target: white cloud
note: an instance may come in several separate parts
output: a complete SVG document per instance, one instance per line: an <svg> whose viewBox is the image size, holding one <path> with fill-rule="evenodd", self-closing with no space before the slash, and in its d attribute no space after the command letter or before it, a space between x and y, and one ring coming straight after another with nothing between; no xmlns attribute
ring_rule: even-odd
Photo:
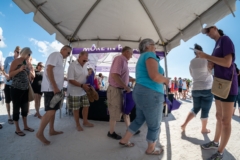
<svg viewBox="0 0 240 160"><path fill-rule="evenodd" d="M28 39L31 41L29 42L31 42L38 47L38 51L41 53L42 53L44 54L41 56L45 57L49 57L47 56L53 52L60 51L60 49L61 49L63 45L59 42L55 40L56 41L51 42L43 41L39 41L33 38Z"/></svg>
<svg viewBox="0 0 240 160"><path fill-rule="evenodd" d="M5 58L1 56L3 55L3 54L1 50L0 51L0 63L2 66L5 60Z"/></svg>
<svg viewBox="0 0 240 160"><path fill-rule="evenodd" d="M0 28L0 48L6 47L6 44L4 42L3 31L1 27Z"/></svg>
<svg viewBox="0 0 240 160"><path fill-rule="evenodd" d="M10 7L13 7L13 5L14 4L10 3Z"/></svg>
<svg viewBox="0 0 240 160"><path fill-rule="evenodd" d="M0 11L0 16L5 17L5 15L1 12Z"/></svg>
<svg viewBox="0 0 240 160"><path fill-rule="evenodd" d="M8 56L14 56L14 53L13 52L9 52Z"/></svg>
<svg viewBox="0 0 240 160"><path fill-rule="evenodd" d="M36 64L40 61L38 61L34 58L32 58L32 64Z"/></svg>

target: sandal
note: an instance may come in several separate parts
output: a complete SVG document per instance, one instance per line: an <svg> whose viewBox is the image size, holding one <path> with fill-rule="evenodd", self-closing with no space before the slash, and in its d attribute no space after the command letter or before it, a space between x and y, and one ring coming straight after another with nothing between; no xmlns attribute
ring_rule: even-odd
<svg viewBox="0 0 240 160"><path fill-rule="evenodd" d="M124 146L127 147L134 147L135 144L130 142L124 143L119 142L119 144Z"/></svg>
<svg viewBox="0 0 240 160"><path fill-rule="evenodd" d="M10 124L14 124L13 120L12 119L8 119L8 123Z"/></svg>
<svg viewBox="0 0 240 160"><path fill-rule="evenodd" d="M34 132L34 129L30 128L26 128L28 129L23 129L30 132Z"/></svg>
<svg viewBox="0 0 240 160"><path fill-rule="evenodd" d="M24 135L26 134L21 131L17 132L16 130L15 133L19 136L26 136Z"/></svg>
<svg viewBox="0 0 240 160"><path fill-rule="evenodd" d="M163 153L161 152L165 151L161 148L155 148L152 152L148 153L147 150L145 153L148 155L159 155Z"/></svg>

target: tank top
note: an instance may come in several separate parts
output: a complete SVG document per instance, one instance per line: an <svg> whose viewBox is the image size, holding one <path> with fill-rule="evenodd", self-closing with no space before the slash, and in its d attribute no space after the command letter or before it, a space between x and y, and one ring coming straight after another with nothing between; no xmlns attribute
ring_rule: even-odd
<svg viewBox="0 0 240 160"><path fill-rule="evenodd" d="M29 73L29 68L27 67L26 69L22 71L15 75L12 79L12 87L17 88L15 89L26 90L29 88L29 81L28 77ZM20 68L21 66L22 65L18 65L16 69L16 70Z"/></svg>

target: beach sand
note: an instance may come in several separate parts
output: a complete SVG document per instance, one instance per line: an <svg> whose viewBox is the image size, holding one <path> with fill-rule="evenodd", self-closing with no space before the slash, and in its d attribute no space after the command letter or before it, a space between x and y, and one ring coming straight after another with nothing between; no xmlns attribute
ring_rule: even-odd
<svg viewBox="0 0 240 160"><path fill-rule="evenodd" d="M48 136L48 125L45 131L46 138L51 141L51 145L45 146L34 136L39 126L40 120L33 116L35 112L34 105L31 101L30 112L28 119L29 127L35 128L35 133L25 131L26 136L20 137L14 133L15 131L15 126L7 123L7 114L5 106L1 102L0 109L0 123L4 126L0 131L0 160L82 160L160 160L201 160L210 157L217 150L202 150L199 145L205 143L213 139L215 130L215 104L213 103L209 116L208 128L212 131L208 134L201 134L201 127L200 114L190 122L186 128L186 132L183 134L180 127L192 107L191 99L187 101L183 101L180 109L172 112L167 118L163 118L161 126L161 132L158 145L162 145L164 148L164 153L159 156L146 155L145 152L147 145L146 138L147 128L145 124L141 127L141 133L130 140L136 144L133 148L129 148L123 147L118 144L119 141L108 138L107 134L109 127L108 122L94 121L90 121L96 126L93 128L88 128L84 127L84 132L78 132L75 127L74 117L65 113L65 105L62 109L62 119L59 115L60 111L57 111L55 122L55 128L64 132L64 134L53 136ZM232 133L224 154L224 160L240 160L239 143L240 145L240 117L234 116L232 120ZM124 122L118 122L116 128L116 132L124 136L126 129ZM43 97L42 100L41 114L44 115L43 101ZM22 120L19 121L21 129L23 129ZM236 114L238 114L237 109Z"/></svg>

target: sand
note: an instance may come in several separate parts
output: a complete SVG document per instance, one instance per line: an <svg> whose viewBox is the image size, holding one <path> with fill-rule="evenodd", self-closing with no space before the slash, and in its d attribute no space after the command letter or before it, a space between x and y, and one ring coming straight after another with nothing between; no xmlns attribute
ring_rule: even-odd
<svg viewBox="0 0 240 160"><path fill-rule="evenodd" d="M59 116L59 110L57 113L55 121L55 128L64 132L64 134L53 136L48 136L48 125L45 131L46 138L51 141L51 145L45 146L34 136L39 126L40 120L33 116L35 112L34 105L31 101L30 112L28 118L28 125L36 130L32 133L26 131L26 136L20 137L15 134L15 126L7 123L7 114L5 106L1 102L0 109L0 124L4 125L0 132L0 160L80 160L160 160L200 160L205 159L212 155L217 150L202 150L199 145L213 139L215 127L215 104L213 103L210 113L208 127L212 132L208 134L201 134L201 124L199 115L191 121L186 128L186 132L182 133L180 126L184 121L189 111L192 107L192 100L182 101L180 109L172 112L167 118L163 118L161 126L161 132L158 145L162 145L164 148L164 153L159 156L150 156L145 154L145 150L147 146L146 139L147 126L143 125L141 129L141 133L130 140L136 144L133 148L129 148L123 147L118 144L119 141L111 139L107 137L108 127L109 127L107 122L95 121L90 121L96 126L93 128L88 128L84 127L84 132L78 132L75 127L74 117L65 113L65 105L62 109L62 117ZM224 154L224 160L240 160L240 128L240 119L237 115L232 118L232 133ZM124 123L118 121L116 128L116 132L122 135L124 135L126 128ZM41 114L44 114L43 104L41 110ZM19 126L23 129L22 119Z"/></svg>

